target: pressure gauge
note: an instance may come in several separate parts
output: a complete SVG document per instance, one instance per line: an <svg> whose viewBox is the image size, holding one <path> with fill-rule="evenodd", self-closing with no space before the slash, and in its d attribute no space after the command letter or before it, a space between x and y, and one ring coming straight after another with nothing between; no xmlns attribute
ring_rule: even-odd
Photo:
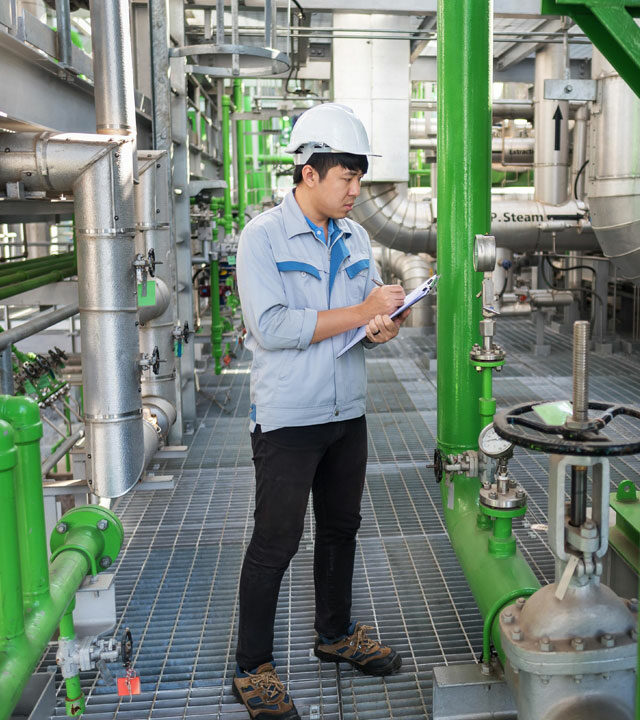
<svg viewBox="0 0 640 720"><path fill-rule="evenodd" d="M479 437L479 448L485 455L494 459L508 458L512 456L514 445L510 442L500 437L495 430L493 423L491 423L482 430Z"/></svg>
<svg viewBox="0 0 640 720"><path fill-rule="evenodd" d="M483 235L479 234L475 236L473 258L473 262L475 271L480 272L491 272L495 269L496 255L496 249L495 238L490 235Z"/></svg>

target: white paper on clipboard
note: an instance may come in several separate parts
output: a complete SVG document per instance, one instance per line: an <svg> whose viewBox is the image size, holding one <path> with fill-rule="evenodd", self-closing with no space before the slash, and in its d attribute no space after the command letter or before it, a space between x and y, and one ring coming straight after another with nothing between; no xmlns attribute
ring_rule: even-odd
<svg viewBox="0 0 640 720"><path fill-rule="evenodd" d="M394 318L425 297L433 290L437 283L439 276L434 274L433 276L417 287L412 292L405 296L405 303L389 316ZM366 325L357 330L352 340L340 350L336 357L339 358L350 349L363 340L366 336Z"/></svg>

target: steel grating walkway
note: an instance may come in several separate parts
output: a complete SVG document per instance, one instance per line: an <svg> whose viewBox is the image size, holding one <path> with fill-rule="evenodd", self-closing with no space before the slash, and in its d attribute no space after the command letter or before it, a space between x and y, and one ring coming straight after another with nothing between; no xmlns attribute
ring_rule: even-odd
<svg viewBox="0 0 640 720"><path fill-rule="evenodd" d="M405 329L399 339L368 354L369 389L368 416L370 455L357 553L354 589L354 616L376 626L381 637L402 652L404 663L401 673L388 679L368 678L344 668L338 678L334 666L320 663L309 653L313 642L312 522L309 516L299 552L283 582L276 626L276 662L304 720L372 720L397 718L421 720L431 715L433 665L474 660L481 648L482 622L444 530L437 485L425 465L433 452L436 427L436 380L433 336ZM239 720L248 717L229 692L234 666L238 579L244 550L251 533L253 478L248 429L249 357L243 356L219 378L209 372L200 378L199 421L185 460L166 460L151 469L157 473L173 473L178 481L173 491L133 491L115 505L126 531L125 547L117 564L118 636L125 625L131 627L136 644L135 667L141 675L143 694L123 701L92 672L81 675L88 702L86 717L96 720L186 719ZM509 353L505 370L495 378L495 394L500 406L537 399L571 397L571 355L569 339L551 335L552 355L541 363L528 353L536 337L530 322L500 321L498 339ZM553 562L546 543L546 456L517 449L509 468L530 493L529 514L515 526L519 546L542 582L552 580ZM640 376L638 359L622 355L606 358L592 357L591 398L640 403ZM625 477L640 482L640 461L635 457L614 460L612 475L615 484ZM56 717L64 717L64 691L60 684ZM54 644L42 662L44 666L54 663Z"/></svg>

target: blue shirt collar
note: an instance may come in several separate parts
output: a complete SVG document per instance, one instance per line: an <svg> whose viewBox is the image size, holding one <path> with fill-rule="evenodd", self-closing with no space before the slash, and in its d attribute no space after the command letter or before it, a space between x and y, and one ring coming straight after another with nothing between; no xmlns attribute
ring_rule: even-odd
<svg viewBox="0 0 640 720"><path fill-rule="evenodd" d="M313 232L315 237L319 239L322 242L331 246L342 232L331 217L329 220L328 227L329 242L327 244L327 239L325 236L323 228L313 223L308 217L304 216L307 223Z"/></svg>
<svg viewBox="0 0 640 720"><path fill-rule="evenodd" d="M285 229L289 238L308 232L313 229L309 224L295 198L293 190L284 197L281 205ZM346 219L337 219L332 221L337 228L343 233L345 237L349 237L352 233ZM319 238L324 243L324 237Z"/></svg>

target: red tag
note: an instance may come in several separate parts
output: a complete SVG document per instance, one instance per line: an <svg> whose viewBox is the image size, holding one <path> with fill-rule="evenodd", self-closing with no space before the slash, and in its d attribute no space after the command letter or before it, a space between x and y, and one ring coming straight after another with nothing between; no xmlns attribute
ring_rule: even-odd
<svg viewBox="0 0 640 720"><path fill-rule="evenodd" d="M130 676L132 677L124 676L126 677L117 678L117 684L118 696L124 696L137 695L141 693L140 680L139 676Z"/></svg>

